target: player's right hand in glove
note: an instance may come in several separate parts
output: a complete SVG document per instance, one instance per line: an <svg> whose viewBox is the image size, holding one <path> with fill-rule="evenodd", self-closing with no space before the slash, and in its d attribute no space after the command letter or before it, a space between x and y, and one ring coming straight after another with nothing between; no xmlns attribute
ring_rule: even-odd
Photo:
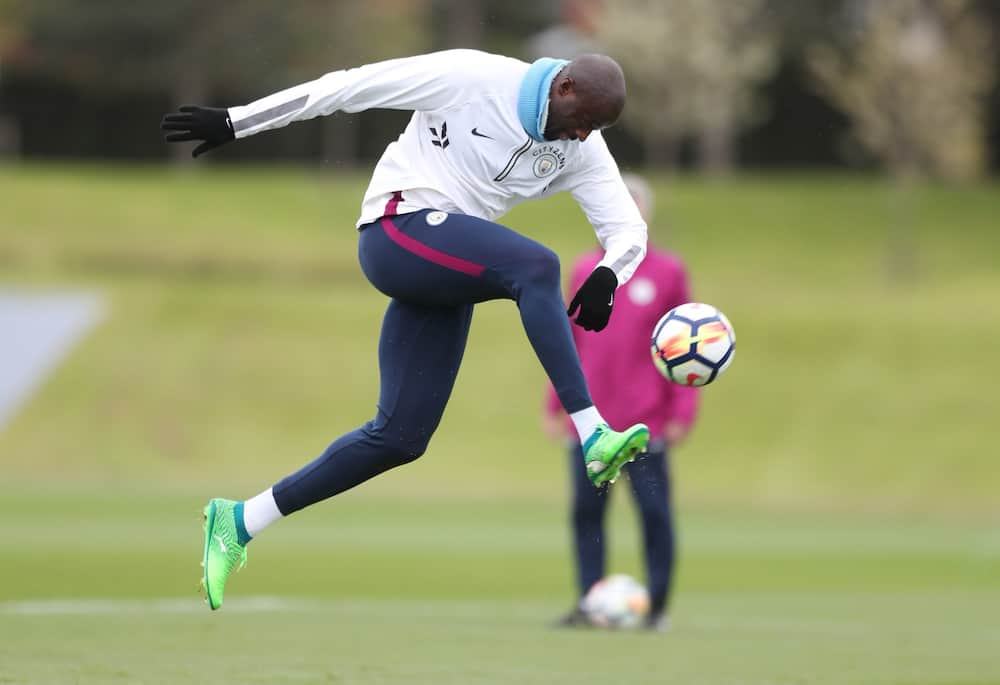
<svg viewBox="0 0 1000 685"><path fill-rule="evenodd" d="M165 114L161 122L161 128L164 132L164 140L168 142L202 141L191 153L195 157L235 139L235 134L227 109L202 107L191 105L182 105L178 112Z"/></svg>
<svg viewBox="0 0 1000 685"><path fill-rule="evenodd" d="M618 279L613 270L605 266L597 266L581 286L570 303L567 313L571 318L579 310L575 322L586 330L601 331L607 324L611 314L615 290L618 284Z"/></svg>

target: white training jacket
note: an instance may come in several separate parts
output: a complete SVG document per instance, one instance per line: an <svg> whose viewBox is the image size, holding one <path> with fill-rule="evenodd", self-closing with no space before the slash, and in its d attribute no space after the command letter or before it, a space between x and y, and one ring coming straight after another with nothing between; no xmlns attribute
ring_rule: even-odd
<svg viewBox="0 0 1000 685"><path fill-rule="evenodd" d="M414 114L402 135L387 147L376 167L362 204L358 226L380 219L393 192L402 191L403 200L395 211L401 214L428 208L464 214L494 221L522 201L544 197L566 190L571 193L592 225L606 254L599 264L613 269L622 285L631 277L646 252L647 229L600 132L595 130L585 141L535 141L524 131L517 114L520 84L530 64L511 58L463 48L392 60L332 72L312 81L228 110L237 139L340 110L351 113L376 108L413 110Z"/></svg>

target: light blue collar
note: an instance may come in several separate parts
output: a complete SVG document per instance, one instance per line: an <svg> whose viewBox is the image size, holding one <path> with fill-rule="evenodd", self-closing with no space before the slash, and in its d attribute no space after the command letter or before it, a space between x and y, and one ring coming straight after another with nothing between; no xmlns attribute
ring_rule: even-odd
<svg viewBox="0 0 1000 685"><path fill-rule="evenodd" d="M549 107L549 94L552 82L556 76L569 61L550 58L541 58L534 62L525 75L520 86L517 111L521 125L531 138L538 142L544 141L544 132L547 120Z"/></svg>

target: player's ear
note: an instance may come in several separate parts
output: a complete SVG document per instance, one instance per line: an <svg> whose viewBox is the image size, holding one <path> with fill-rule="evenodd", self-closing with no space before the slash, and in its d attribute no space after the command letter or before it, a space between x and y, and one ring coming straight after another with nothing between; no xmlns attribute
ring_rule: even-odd
<svg viewBox="0 0 1000 685"><path fill-rule="evenodd" d="M560 95L564 96L573 93L575 90L575 83L572 77L566 76L560 81L557 90Z"/></svg>

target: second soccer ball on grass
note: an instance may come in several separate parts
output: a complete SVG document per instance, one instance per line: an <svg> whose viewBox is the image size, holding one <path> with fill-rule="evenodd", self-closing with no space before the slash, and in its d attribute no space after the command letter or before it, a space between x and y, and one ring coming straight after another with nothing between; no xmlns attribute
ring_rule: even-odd
<svg viewBox="0 0 1000 685"><path fill-rule="evenodd" d="M580 603L580 607L594 626L613 629L631 629L639 627L649 612L650 600L648 592L644 586L632 577L625 574L613 574L600 580L593 585Z"/></svg>

